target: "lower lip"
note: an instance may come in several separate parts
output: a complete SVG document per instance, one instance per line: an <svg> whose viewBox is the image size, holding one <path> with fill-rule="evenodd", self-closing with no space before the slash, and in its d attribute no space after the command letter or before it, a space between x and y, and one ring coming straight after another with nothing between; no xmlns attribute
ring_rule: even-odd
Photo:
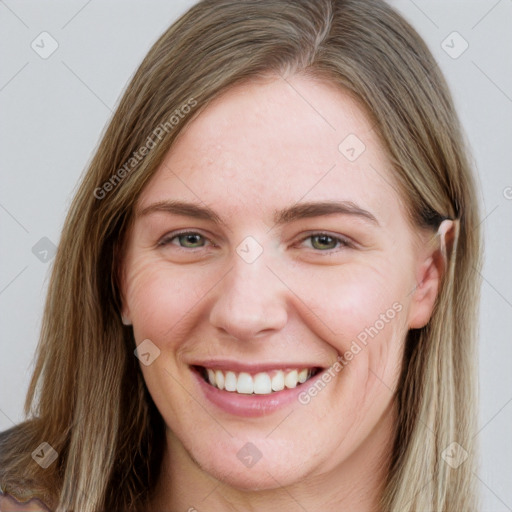
<svg viewBox="0 0 512 512"><path fill-rule="evenodd" d="M221 390L207 383L197 371L192 370L205 397L216 406L229 414L244 417L259 417L267 415L285 407L290 404L298 401L298 395L307 390L314 381L322 375L322 371L304 383L295 388L287 389L266 395L259 395L255 394L247 395Z"/></svg>

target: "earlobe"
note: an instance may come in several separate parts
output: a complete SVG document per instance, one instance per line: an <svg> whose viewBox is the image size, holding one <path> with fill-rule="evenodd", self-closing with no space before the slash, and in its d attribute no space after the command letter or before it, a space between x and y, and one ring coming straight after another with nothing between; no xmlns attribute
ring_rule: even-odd
<svg viewBox="0 0 512 512"><path fill-rule="evenodd" d="M442 278L447 272L449 263L452 257L458 234L458 221L447 219L442 222L433 240L434 244L427 257L424 261L419 270L417 277L417 285L413 293L413 298L410 311L409 328L423 328L429 321L433 311L440 287Z"/></svg>
<svg viewBox="0 0 512 512"><path fill-rule="evenodd" d="M119 289L120 288L121 314L121 320L123 325L128 326L132 325L131 318L129 311L129 309L125 306L124 287L125 278L124 273L124 268L125 267L121 266L119 272L118 282L120 283Z"/></svg>
<svg viewBox="0 0 512 512"><path fill-rule="evenodd" d="M132 325L131 318L128 308L127 308L123 306L122 308L121 315L121 320L123 325L128 326Z"/></svg>

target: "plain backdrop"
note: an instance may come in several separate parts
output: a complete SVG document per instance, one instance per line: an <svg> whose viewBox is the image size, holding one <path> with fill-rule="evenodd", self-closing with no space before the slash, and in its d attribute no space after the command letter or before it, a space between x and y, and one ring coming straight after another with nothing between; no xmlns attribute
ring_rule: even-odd
<svg viewBox="0 0 512 512"><path fill-rule="evenodd" d="M0 199L1 252L0 269L0 431L22 420L23 404L33 364L49 271L63 221L75 188L130 77L158 36L194 2L187 0L115 1L111 0L49 1L0 0L0 156L1 176ZM389 2L399 9L426 41L448 79L478 170L486 251L485 266L480 271L483 278L479 360L481 397L479 438L482 463L477 475L482 484L483 512L512 511L512 238L512 0L393 0Z"/></svg>

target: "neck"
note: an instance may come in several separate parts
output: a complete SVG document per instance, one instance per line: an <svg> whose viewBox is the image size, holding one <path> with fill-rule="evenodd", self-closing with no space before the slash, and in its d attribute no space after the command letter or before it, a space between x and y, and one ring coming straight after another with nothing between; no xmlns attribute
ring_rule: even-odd
<svg viewBox="0 0 512 512"><path fill-rule="evenodd" d="M204 510L211 512L228 512L242 510L249 512L281 512L285 510L306 510L310 512L346 510L361 512L379 512L379 503L388 471L392 445L394 438L395 414L394 407L387 412L374 430L358 448L346 459L327 472L322 472L322 463L317 470L290 486L282 487L276 482L276 488L252 491L238 489L218 480L204 471L185 449L181 443L171 431L167 429L165 452L160 476L149 507L149 512L198 512Z"/></svg>

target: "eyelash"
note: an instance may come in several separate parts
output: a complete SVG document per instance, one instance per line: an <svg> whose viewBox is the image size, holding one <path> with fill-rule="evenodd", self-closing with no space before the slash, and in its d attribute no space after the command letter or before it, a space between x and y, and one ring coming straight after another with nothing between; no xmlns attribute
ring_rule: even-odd
<svg viewBox="0 0 512 512"><path fill-rule="evenodd" d="M324 232L314 232L298 241L294 246L307 240L316 237L326 236L339 243L339 247L325 250L318 250L311 248L316 252L322 254L330 254L338 251L342 248L350 248L354 247L354 244L346 238L332 235ZM181 231L183 232L172 233L164 237L158 242L158 246L162 247L171 244L173 240L181 236L188 235L198 235L215 246L211 241L200 233L193 231ZM203 249L203 247L191 248L182 247L176 244L172 245L176 245L179 250L183 250L189 252L196 250Z"/></svg>

